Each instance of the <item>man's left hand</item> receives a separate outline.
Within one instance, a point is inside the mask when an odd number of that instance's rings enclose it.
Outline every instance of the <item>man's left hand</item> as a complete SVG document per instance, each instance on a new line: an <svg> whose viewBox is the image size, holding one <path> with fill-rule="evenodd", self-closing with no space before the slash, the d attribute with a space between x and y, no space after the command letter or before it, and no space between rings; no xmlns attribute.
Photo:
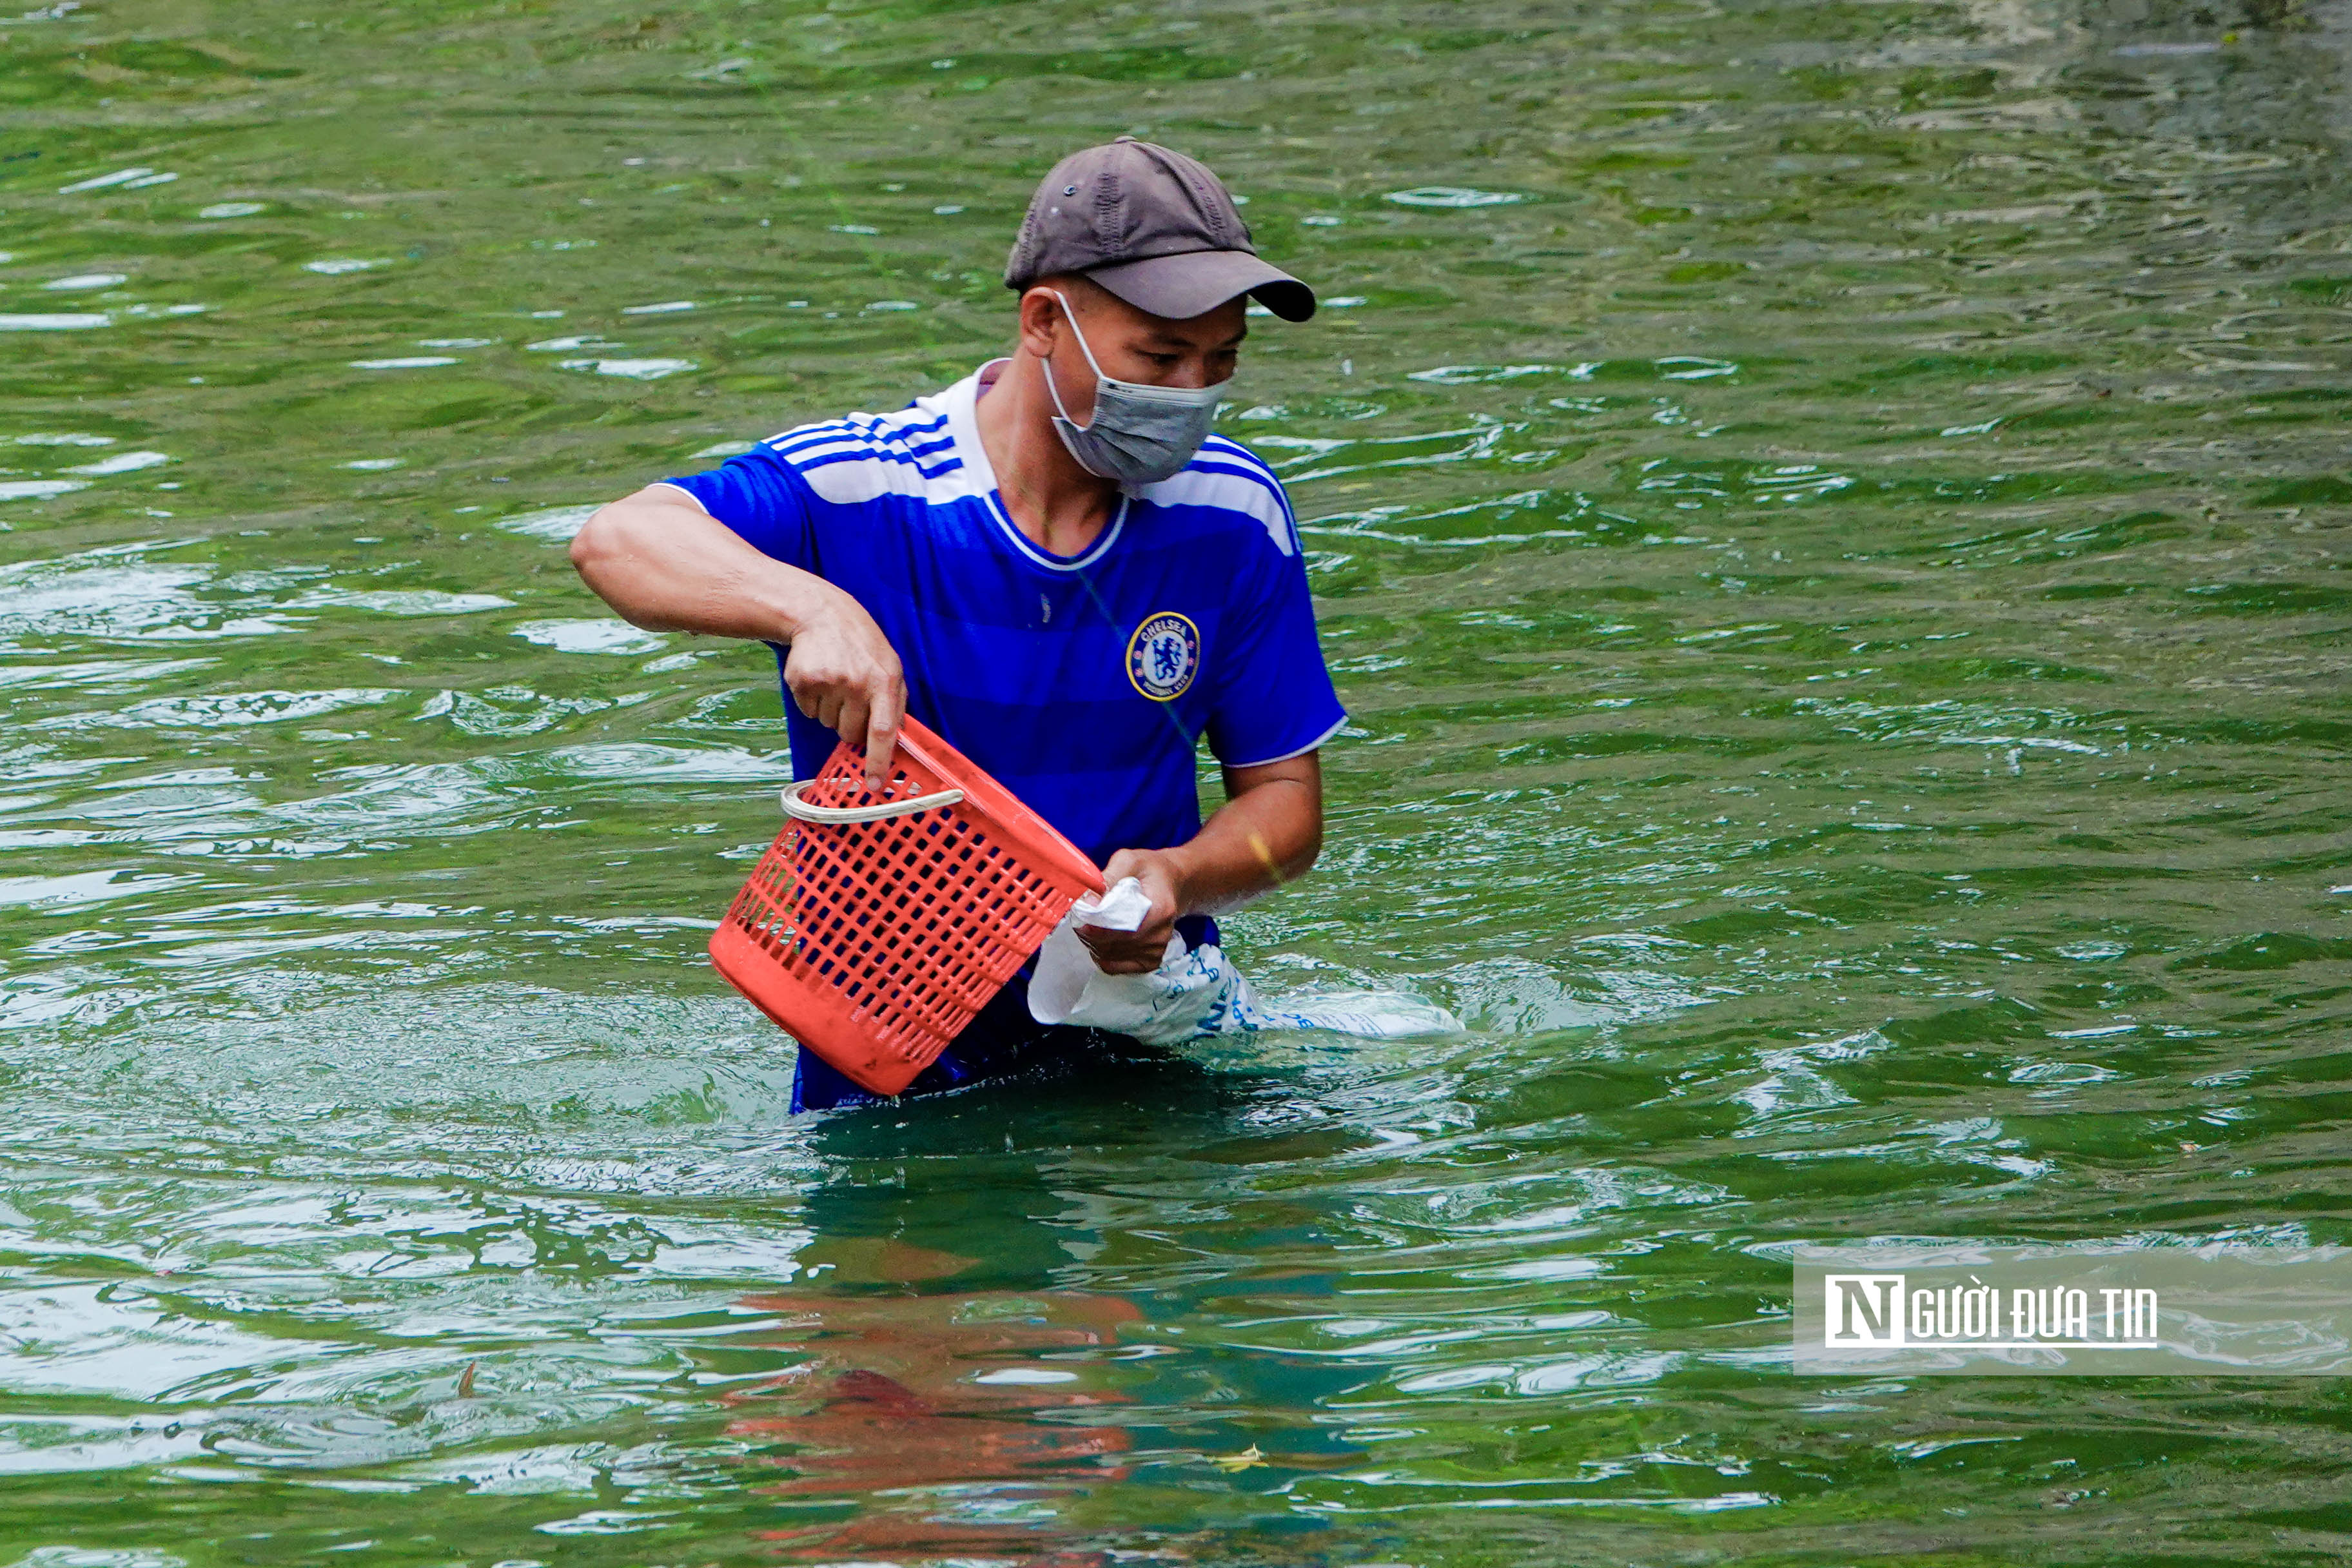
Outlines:
<svg viewBox="0 0 2352 1568"><path fill-rule="evenodd" d="M1078 936L1088 946L1098 970L1112 974L1148 973L1160 969L1178 916L1184 912L1182 869L1172 851L1121 849L1113 855L1104 868L1105 886L1115 886L1125 878L1135 877L1150 902L1150 911L1140 929L1130 932L1082 925L1076 928Z"/></svg>
<svg viewBox="0 0 2352 1568"><path fill-rule="evenodd" d="M1076 928L1102 972L1116 974L1147 973L1160 968L1179 915L1222 914L1305 873L1318 857L1322 829L1319 752L1311 751L1289 759L1223 770L1227 800L1193 837L1179 847L1156 849L1122 848L1103 868L1108 887L1134 876L1151 903L1143 928L1130 933L1082 926Z"/></svg>

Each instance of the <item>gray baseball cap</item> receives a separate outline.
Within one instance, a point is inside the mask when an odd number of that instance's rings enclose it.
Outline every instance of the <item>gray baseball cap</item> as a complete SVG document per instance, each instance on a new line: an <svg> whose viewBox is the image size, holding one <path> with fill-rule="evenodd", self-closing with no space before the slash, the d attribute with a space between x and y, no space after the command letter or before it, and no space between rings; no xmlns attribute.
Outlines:
<svg viewBox="0 0 2352 1568"><path fill-rule="evenodd" d="M1007 264L1004 281L1016 291L1055 273L1081 273L1141 310L1178 320L1198 316L1243 294L1252 295L1286 321L1304 321L1316 311L1316 296L1307 285L1259 258L1233 198L1213 172L1193 158L1129 135L1070 155L1055 165L1033 197Z"/></svg>

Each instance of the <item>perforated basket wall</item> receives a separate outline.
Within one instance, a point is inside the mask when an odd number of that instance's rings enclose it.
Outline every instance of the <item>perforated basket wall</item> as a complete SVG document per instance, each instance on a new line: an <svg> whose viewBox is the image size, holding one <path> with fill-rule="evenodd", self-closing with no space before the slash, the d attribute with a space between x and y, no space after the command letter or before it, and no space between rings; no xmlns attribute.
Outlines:
<svg viewBox="0 0 2352 1568"><path fill-rule="evenodd" d="M709 945L713 962L726 978L796 1040L874 1093L896 1094L933 1060L1043 942L1082 891L1102 888L1098 872L1066 838L929 731L908 721L884 789L868 794L858 752L839 747L802 798L815 806L863 805L960 788L968 792L962 803L869 823L831 825L789 820L734 900Z"/></svg>

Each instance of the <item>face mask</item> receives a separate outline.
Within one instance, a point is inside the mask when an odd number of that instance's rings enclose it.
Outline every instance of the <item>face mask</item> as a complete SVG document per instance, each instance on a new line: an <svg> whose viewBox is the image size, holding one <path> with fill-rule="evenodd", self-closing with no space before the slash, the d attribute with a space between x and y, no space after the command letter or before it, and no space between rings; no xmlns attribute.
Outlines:
<svg viewBox="0 0 2352 1568"><path fill-rule="evenodd" d="M1076 325L1074 313L1060 291L1052 289L1097 379L1093 418L1083 427L1069 419L1049 369L1045 379L1056 410L1054 426L1074 459L1088 472L1131 488L1171 478L1188 464L1207 437L1223 390L1223 384L1197 389L1172 388L1118 381L1104 374Z"/></svg>

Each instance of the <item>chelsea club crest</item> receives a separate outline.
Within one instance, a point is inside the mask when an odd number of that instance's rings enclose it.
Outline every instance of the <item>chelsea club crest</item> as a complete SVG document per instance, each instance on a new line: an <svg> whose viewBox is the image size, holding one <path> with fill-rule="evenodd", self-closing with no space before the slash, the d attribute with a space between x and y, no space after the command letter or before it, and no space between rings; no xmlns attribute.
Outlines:
<svg viewBox="0 0 2352 1568"><path fill-rule="evenodd" d="M1140 694L1155 701L1170 701L1182 694L1191 685L1200 662L1201 638L1197 627L1185 616L1173 612L1158 612L1147 617L1137 629L1128 645L1127 660L1129 680Z"/></svg>

